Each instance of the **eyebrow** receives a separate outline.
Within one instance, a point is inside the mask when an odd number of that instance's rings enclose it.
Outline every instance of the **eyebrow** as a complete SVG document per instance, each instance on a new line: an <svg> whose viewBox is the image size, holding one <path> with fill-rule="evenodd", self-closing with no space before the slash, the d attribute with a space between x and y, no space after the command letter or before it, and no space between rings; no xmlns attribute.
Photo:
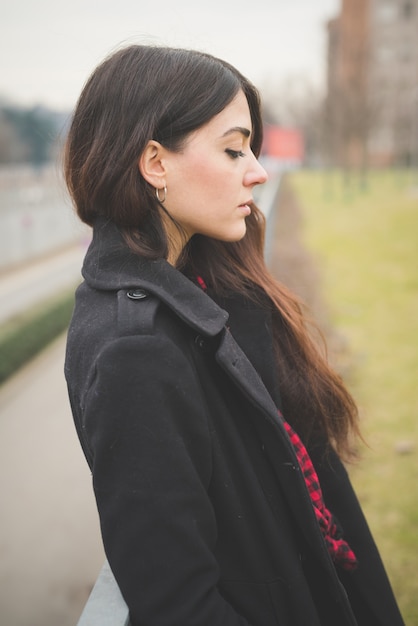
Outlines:
<svg viewBox="0 0 418 626"><path fill-rule="evenodd" d="M237 126L238 127L233 127L226 131L222 136L225 137L237 132L241 134L246 138L250 137L251 133L251 131L245 127Z"/></svg>

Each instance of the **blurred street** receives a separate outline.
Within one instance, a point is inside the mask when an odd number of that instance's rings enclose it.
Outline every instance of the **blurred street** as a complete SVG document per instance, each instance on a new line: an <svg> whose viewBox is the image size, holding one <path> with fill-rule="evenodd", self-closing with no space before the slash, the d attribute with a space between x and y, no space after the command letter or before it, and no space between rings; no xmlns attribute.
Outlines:
<svg viewBox="0 0 418 626"><path fill-rule="evenodd" d="M88 468L81 451L72 422L63 373L65 337L60 337L38 357L0 388L0 490L2 495L0 553L0 623L5 626L75 626L104 559L94 499Z"/></svg>
<svg viewBox="0 0 418 626"><path fill-rule="evenodd" d="M62 336L0 388L0 487L3 498L2 504L0 544L0 624L7 626L74 626L78 620L104 559L95 504L88 468L81 451L72 421L63 372L65 336ZM69 288L81 280L80 268L86 245L81 242L12 269L0 275L0 324L21 311Z"/></svg>
<svg viewBox="0 0 418 626"><path fill-rule="evenodd" d="M62 336L0 387L0 486L2 497L0 523L0 624L6 626L75 626L104 560L97 515L88 467L83 457L72 420L63 373L65 340ZM78 224L63 193L54 168L45 168L41 171L22 167L1 169L0 187L0 324L4 324L16 315L53 297L61 295L81 281L80 269L90 233Z"/></svg>

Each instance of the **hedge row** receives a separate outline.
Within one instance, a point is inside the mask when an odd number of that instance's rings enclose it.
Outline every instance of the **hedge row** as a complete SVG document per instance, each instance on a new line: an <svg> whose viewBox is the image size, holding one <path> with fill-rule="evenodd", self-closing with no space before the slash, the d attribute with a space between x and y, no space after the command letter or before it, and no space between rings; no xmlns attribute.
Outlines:
<svg viewBox="0 0 418 626"><path fill-rule="evenodd" d="M37 354L68 327L74 303L74 289L52 300L45 302L41 305L15 317L0 328L0 385L14 373L23 365Z"/></svg>

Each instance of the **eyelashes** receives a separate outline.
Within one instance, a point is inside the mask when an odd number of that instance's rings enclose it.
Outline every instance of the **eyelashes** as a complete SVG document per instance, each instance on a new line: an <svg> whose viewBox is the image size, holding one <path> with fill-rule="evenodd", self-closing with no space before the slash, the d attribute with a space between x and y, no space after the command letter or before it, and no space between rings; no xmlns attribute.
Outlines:
<svg viewBox="0 0 418 626"><path fill-rule="evenodd" d="M241 158L245 156L245 155L241 150L235 151L237 150L227 149L224 151L233 159Z"/></svg>

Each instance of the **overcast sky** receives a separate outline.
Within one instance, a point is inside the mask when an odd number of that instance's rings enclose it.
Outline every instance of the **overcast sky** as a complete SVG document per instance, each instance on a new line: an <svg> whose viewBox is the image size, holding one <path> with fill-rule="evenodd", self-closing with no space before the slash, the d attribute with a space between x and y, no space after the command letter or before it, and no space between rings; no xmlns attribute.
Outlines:
<svg viewBox="0 0 418 626"><path fill-rule="evenodd" d="M232 63L259 86L267 81L280 83L289 75L308 75L315 84L322 85L324 75L325 43L325 22L339 12L340 0L147 0L39 0L0 0L0 96L24 105L41 104L60 110L72 108L87 77L97 64L112 50L126 43L151 43L199 49L219 56Z"/></svg>

